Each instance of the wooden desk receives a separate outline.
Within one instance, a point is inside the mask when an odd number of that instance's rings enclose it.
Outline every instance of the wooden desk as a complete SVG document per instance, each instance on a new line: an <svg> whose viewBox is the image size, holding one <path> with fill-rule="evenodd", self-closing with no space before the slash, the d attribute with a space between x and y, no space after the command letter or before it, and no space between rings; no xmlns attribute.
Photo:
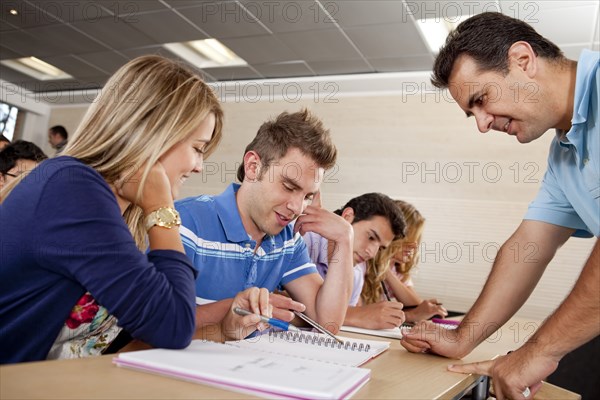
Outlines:
<svg viewBox="0 0 600 400"><path fill-rule="evenodd" d="M112 355L84 359L36 362L4 366L0 367L0 399L193 399L235 399L252 397L243 394L116 367L112 363ZM445 367L453 361L441 357L408 353L397 340L389 339L392 343L390 349L363 366L372 370L371 380L355 395L354 399L457 399L481 377L448 372ZM490 358L498 354L504 354L526 340L527 336L532 334L538 324L522 319L513 319L463 361L476 361ZM366 338L362 335L344 333L345 336ZM381 339L369 336L373 340Z"/></svg>

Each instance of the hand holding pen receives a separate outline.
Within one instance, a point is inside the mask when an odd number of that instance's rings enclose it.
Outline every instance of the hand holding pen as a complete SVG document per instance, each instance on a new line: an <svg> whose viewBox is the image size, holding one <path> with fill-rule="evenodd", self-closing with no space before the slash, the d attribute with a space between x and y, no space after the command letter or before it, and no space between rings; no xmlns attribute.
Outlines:
<svg viewBox="0 0 600 400"><path fill-rule="evenodd" d="M270 325L277 328L281 329L285 331L291 331L300 332L301 330L290 323L275 318L267 317L262 315L258 315L261 321ZM233 312L239 315L243 316L256 315L249 311L238 307L234 307Z"/></svg>
<svg viewBox="0 0 600 400"><path fill-rule="evenodd" d="M231 311L226 314L221 323L222 332L225 337L231 339L241 339L247 336L256 330L263 330L267 328L267 324L261 320L261 316L271 317L272 313L272 308L269 302L269 294L268 289L253 287L238 293L233 300L231 307ZM249 314L242 316L233 312L234 308L240 308L245 310L249 310Z"/></svg>

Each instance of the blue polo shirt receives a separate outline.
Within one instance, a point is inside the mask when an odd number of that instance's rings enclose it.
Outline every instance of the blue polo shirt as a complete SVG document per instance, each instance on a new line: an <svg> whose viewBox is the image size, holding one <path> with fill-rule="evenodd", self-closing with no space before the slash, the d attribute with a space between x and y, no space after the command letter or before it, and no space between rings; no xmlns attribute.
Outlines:
<svg viewBox="0 0 600 400"><path fill-rule="evenodd" d="M572 127L566 134L559 130L551 145L547 169L539 192L536 198L530 205L524 219L542 221L557 225L577 229L573 236L583 237L600 236L600 127L598 119L600 107L598 101L598 96L600 81L600 53L584 50L578 60Z"/></svg>
<svg viewBox="0 0 600 400"><path fill-rule="evenodd" d="M306 246L301 236L293 233L292 225L286 226L278 235L265 237L255 254L256 241L252 240L243 226L236 202L236 193L241 185L231 184L222 194L215 196L204 195L180 200L175 205L181 216L182 224L180 231L186 253L199 273L196 282L197 303L202 304L233 297L240 291L253 286L273 290L305 275L317 272L315 265L310 260Z"/></svg>

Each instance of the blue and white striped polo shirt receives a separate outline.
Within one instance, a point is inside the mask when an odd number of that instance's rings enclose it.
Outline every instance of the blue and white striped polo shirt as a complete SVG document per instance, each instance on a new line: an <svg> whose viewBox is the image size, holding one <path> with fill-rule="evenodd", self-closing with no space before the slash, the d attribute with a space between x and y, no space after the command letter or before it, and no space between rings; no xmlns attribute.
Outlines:
<svg viewBox="0 0 600 400"><path fill-rule="evenodd" d="M241 185L231 184L222 194L215 196L204 195L180 200L175 205L181 216L182 224L180 231L186 253L199 273L196 282L197 303L202 304L233 297L240 291L253 286L273 290L307 274L317 273L315 265L311 262L305 243L299 234L294 235L291 223L277 235L264 238L259 249L254 253L256 242L250 238L243 226L236 202L236 193Z"/></svg>

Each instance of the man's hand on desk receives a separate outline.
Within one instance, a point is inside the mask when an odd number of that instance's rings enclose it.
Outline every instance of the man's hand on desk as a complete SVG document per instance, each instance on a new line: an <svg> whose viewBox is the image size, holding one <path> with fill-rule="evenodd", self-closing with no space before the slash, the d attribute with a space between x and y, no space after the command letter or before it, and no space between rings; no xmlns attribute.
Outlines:
<svg viewBox="0 0 600 400"><path fill-rule="evenodd" d="M460 365L452 365L448 367L449 371L464 373L471 373L488 376L492 377L493 386L495 395L498 400L509 399L517 400L526 399L532 399L542 385L541 381L553 372L558 367L558 361L546 356L542 355L539 351L535 351L531 345L526 345L515 351L505 356L492 360Z"/></svg>
<svg viewBox="0 0 600 400"><path fill-rule="evenodd" d="M447 329L439 325L429 321L422 321L403 334L401 345L411 352L418 353L428 352L451 358L461 358L468 354L472 349L465 341L460 341L459 329Z"/></svg>

